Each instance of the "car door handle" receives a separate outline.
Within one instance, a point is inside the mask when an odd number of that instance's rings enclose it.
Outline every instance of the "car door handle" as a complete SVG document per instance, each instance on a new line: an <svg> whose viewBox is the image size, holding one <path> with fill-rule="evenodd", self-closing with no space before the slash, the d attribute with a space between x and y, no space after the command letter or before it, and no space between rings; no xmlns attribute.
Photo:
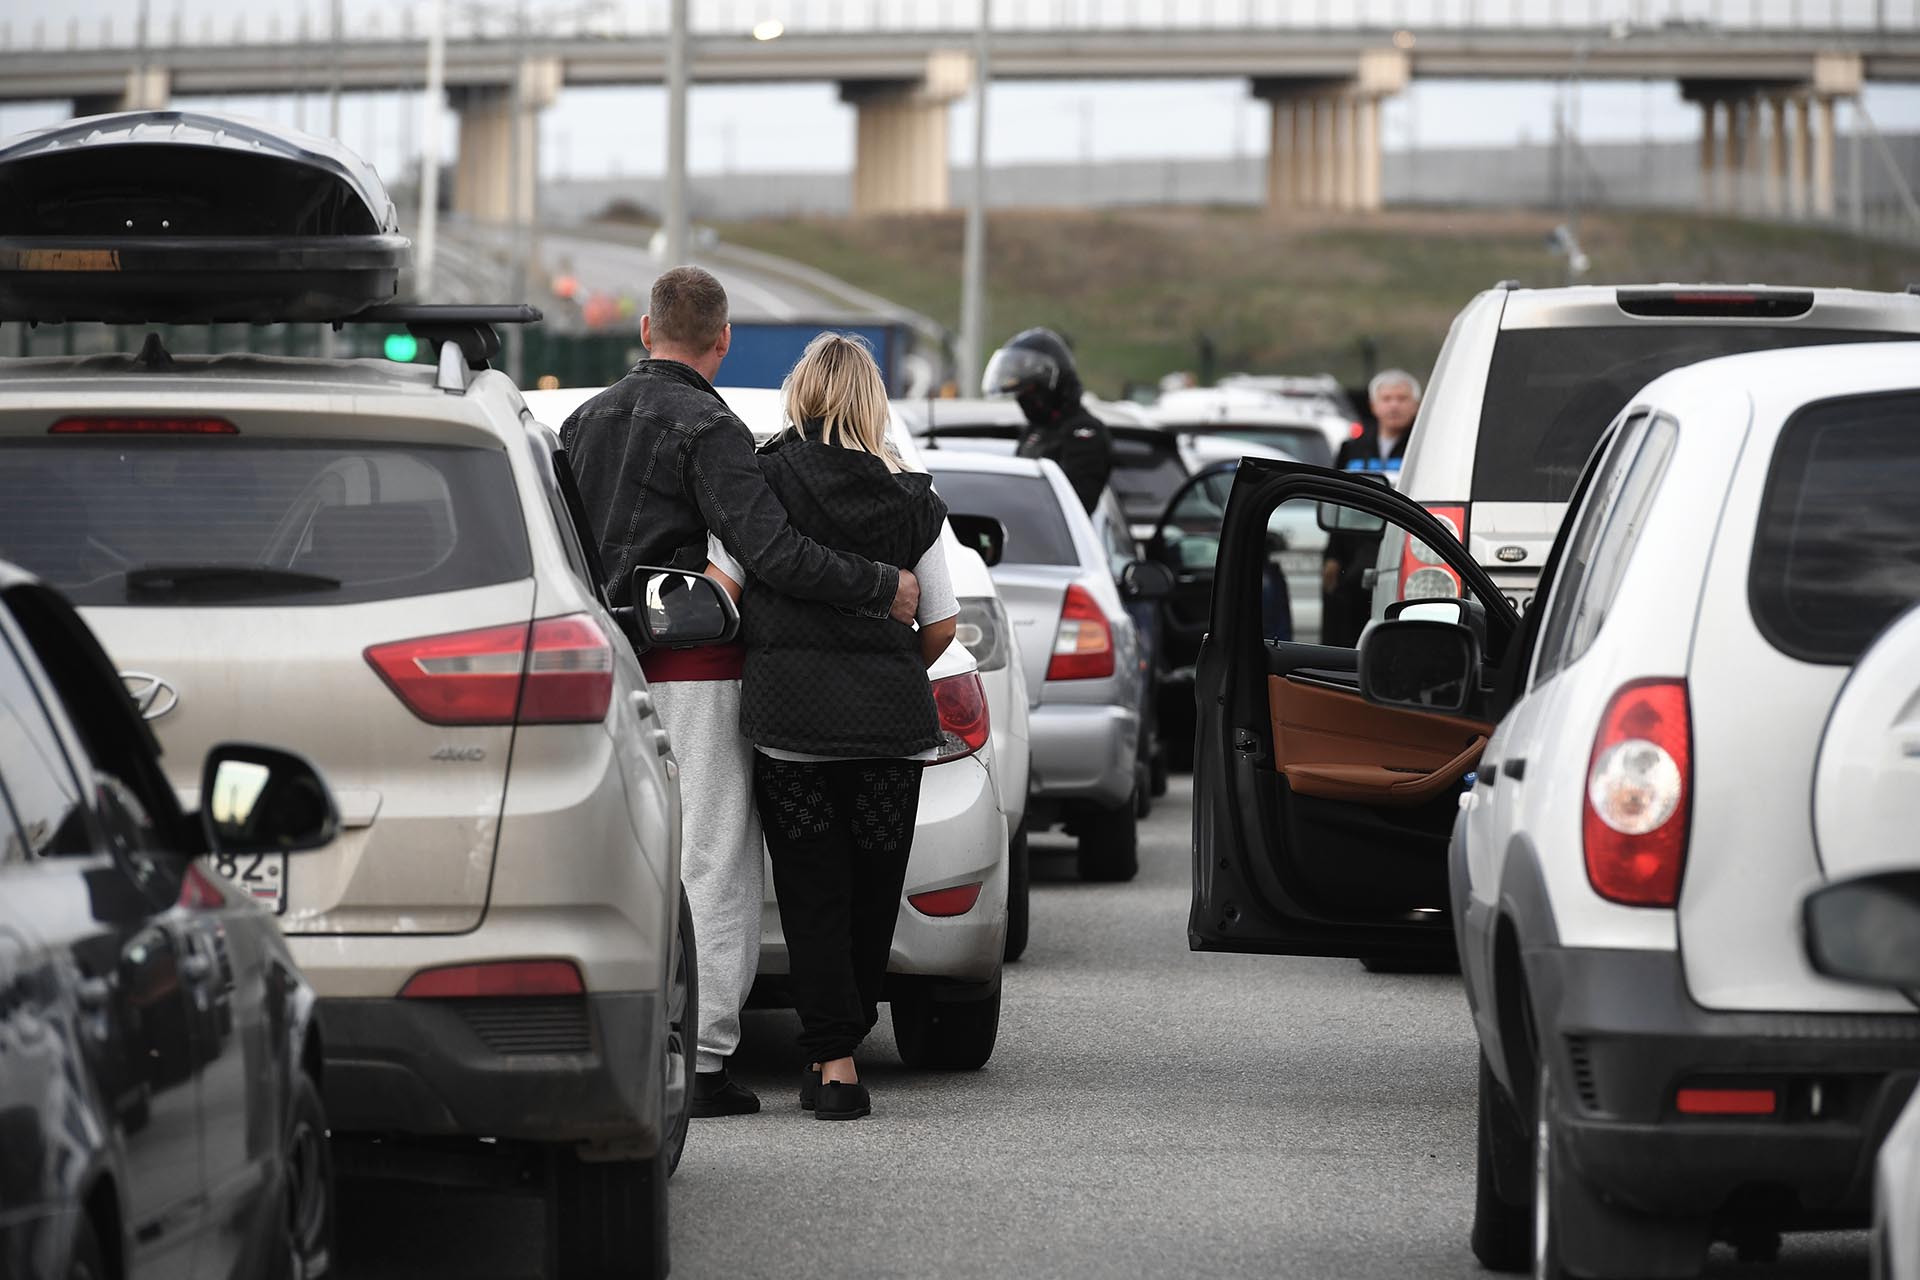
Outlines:
<svg viewBox="0 0 1920 1280"><path fill-rule="evenodd" d="M1526 768L1526 760L1522 758L1510 758L1497 766L1511 781L1518 782L1524 779Z"/></svg>
<svg viewBox="0 0 1920 1280"><path fill-rule="evenodd" d="M655 710L655 704L649 691L635 691L629 694L630 705L637 716L644 719L653 715Z"/></svg>

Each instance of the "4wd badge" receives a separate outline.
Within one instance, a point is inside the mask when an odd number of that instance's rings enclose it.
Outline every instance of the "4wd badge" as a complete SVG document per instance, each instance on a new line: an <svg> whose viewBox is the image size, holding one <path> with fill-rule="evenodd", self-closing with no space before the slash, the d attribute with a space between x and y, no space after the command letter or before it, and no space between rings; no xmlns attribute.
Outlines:
<svg viewBox="0 0 1920 1280"><path fill-rule="evenodd" d="M1498 548L1495 553L1498 560L1505 563L1516 563L1526 559L1527 552L1525 548L1517 545L1506 545Z"/></svg>
<svg viewBox="0 0 1920 1280"><path fill-rule="evenodd" d="M485 749L475 746L450 746L444 746L433 752L431 758L437 761L450 762L467 762L478 763L485 759Z"/></svg>

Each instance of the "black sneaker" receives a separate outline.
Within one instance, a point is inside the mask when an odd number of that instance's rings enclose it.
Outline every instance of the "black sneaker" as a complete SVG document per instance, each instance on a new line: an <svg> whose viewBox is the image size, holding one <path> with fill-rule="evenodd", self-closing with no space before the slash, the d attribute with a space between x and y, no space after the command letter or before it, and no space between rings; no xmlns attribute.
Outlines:
<svg viewBox="0 0 1920 1280"><path fill-rule="evenodd" d="M690 1113L693 1117L705 1118L758 1113L761 1108L760 1100L753 1092L729 1078L726 1068L715 1071L695 1073Z"/></svg>
<svg viewBox="0 0 1920 1280"><path fill-rule="evenodd" d="M799 1101L802 1111L812 1111L816 1109L821 1082L820 1072L815 1068L804 1069L799 1094Z"/></svg>
<svg viewBox="0 0 1920 1280"><path fill-rule="evenodd" d="M837 1121L858 1119L870 1115L870 1094L862 1083L823 1082L820 1086L814 1113L816 1119Z"/></svg>

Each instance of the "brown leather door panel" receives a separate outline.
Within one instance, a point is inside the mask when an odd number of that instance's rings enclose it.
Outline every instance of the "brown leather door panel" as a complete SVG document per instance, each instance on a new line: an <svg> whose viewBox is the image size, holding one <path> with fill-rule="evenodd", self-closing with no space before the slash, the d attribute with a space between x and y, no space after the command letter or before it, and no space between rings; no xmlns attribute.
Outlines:
<svg viewBox="0 0 1920 1280"><path fill-rule="evenodd" d="M1278 675L1269 675L1269 700L1276 768L1298 794L1386 807L1411 807L1431 801L1476 766L1493 726L1478 720L1387 708L1368 703L1360 695Z"/></svg>

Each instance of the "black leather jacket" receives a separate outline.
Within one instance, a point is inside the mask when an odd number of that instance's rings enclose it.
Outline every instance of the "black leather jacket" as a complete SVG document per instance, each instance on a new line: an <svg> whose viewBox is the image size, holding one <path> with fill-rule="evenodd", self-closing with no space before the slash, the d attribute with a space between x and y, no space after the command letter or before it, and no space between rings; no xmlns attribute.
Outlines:
<svg viewBox="0 0 1920 1280"><path fill-rule="evenodd" d="M626 603L632 569L643 564L699 570L706 565L706 537L711 529L753 577L790 596L846 606L873 617L887 616L898 586L899 569L821 545L795 531L756 462L751 434L698 371L678 361L647 359L572 414L560 430L608 573L610 599Z"/></svg>

